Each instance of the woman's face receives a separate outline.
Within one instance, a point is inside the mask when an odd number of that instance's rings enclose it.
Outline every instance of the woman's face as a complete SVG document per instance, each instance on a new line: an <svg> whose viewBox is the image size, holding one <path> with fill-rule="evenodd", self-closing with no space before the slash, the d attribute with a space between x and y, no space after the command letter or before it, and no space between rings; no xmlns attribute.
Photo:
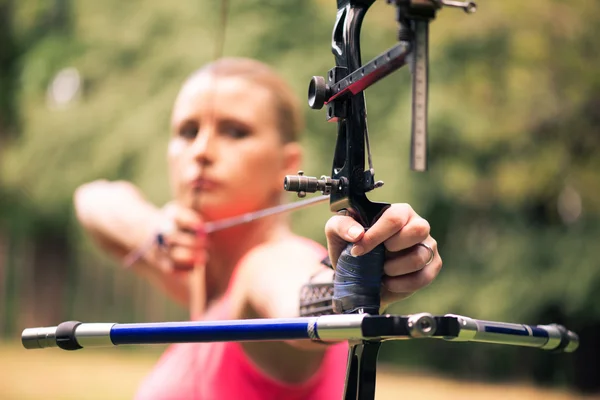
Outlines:
<svg viewBox="0 0 600 400"><path fill-rule="evenodd" d="M183 205L199 211L206 220L215 220L270 206L279 199L283 191L283 177L287 174L296 173L300 159L300 149L296 143L282 144L277 125L277 118L272 96L266 88L241 78L229 77L215 79L205 74L195 77L182 88L175 103L172 118L172 133L168 153L171 183L175 196Z"/></svg>

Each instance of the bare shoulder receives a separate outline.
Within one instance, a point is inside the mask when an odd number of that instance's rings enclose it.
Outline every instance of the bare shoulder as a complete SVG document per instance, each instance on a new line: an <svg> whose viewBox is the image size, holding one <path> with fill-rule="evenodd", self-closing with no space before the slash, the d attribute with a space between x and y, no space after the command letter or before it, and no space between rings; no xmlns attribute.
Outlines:
<svg viewBox="0 0 600 400"><path fill-rule="evenodd" d="M240 267L246 269L254 269L256 268L265 269L275 268L280 271L300 268L304 270L308 267L320 262L327 254L326 248L317 242L301 236L291 234L265 243L252 249L244 258L241 263Z"/></svg>
<svg viewBox="0 0 600 400"><path fill-rule="evenodd" d="M326 254L326 249L316 242L297 236L291 236L266 243L249 252L239 266L233 287L237 305L244 305L249 308L237 309L245 317L294 317L298 312L300 289L310 278L323 268L321 261Z"/></svg>

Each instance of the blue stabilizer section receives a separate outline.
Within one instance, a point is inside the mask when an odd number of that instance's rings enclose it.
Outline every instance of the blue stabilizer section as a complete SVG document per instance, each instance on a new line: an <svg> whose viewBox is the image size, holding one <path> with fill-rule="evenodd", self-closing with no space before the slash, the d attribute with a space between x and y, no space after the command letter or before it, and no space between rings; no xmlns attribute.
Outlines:
<svg viewBox="0 0 600 400"><path fill-rule="evenodd" d="M297 339L309 339L308 326L311 318L295 318L291 319L267 319L189 322L142 323L138 324L115 324L110 333L111 340L115 345L128 344L145 344L207 342L246 341L284 340Z"/></svg>
<svg viewBox="0 0 600 400"><path fill-rule="evenodd" d="M484 325L484 332L491 333L520 336L527 336L545 338L549 338L549 335L547 331L541 328L535 326L527 325L516 324L506 323L498 323L486 321L478 321ZM527 327L531 330L531 334L529 331L526 327Z"/></svg>

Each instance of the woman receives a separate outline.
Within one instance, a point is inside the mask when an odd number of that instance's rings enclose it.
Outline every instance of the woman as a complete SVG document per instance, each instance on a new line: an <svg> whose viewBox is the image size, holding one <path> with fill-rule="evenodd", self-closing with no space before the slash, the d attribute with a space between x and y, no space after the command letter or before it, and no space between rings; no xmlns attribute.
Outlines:
<svg viewBox="0 0 600 400"><path fill-rule="evenodd" d="M169 294L171 298L190 308L191 319L199 320L296 317L299 312L300 288L309 281L331 281L333 271L321 263L328 252L315 242L292 234L285 216L270 216L250 223L208 234L202 232L205 223L281 204L283 176L296 173L301 165L301 149L298 142L302 119L296 99L286 84L266 65L250 59L220 59L197 71L183 84L173 107L168 158L174 200L162 210L151 204L130 183L98 181L84 185L74 194L78 219L96 241L114 256L121 258L138 248L160 229L165 246L155 246L131 267ZM179 344L170 346L137 393L138 399L333 399L342 397L347 353L347 343L325 345L306 341L283 342ZM353 252L359 255L384 242L390 254L386 262L382 301L386 305L406 297L431 282L442 267L435 241L429 236L429 224L405 204L395 204L387 210L375 225L365 233L361 226L349 217L338 215L331 218L326 226L329 255L334 265L347 241L355 244ZM433 249L433 254L424 246L414 246L421 242Z"/></svg>

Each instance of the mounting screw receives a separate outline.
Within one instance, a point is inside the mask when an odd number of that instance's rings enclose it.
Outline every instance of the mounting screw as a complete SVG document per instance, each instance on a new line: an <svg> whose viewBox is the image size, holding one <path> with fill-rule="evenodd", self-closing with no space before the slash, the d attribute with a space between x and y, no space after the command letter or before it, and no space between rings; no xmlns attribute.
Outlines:
<svg viewBox="0 0 600 400"><path fill-rule="evenodd" d="M407 322L409 333L411 337L416 338L420 338L433 336L436 332L437 326L435 319L432 314L428 313L422 313L416 314L410 316Z"/></svg>

